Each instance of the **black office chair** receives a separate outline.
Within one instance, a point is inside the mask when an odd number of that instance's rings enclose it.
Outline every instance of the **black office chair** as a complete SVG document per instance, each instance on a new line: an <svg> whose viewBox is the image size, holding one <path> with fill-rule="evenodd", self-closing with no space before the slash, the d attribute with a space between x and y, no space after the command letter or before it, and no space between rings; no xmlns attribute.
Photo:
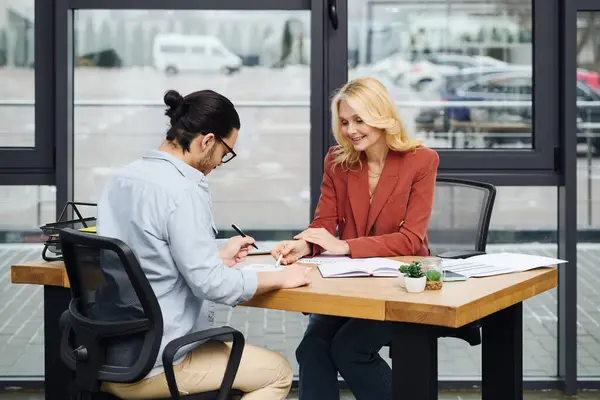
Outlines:
<svg viewBox="0 0 600 400"><path fill-rule="evenodd" d="M485 253L489 228L496 192L495 186L487 183L456 178L438 177L436 183L433 208L428 228L428 238L431 255L446 258L464 258ZM481 326L480 321L475 321L460 328L438 327L438 337L452 337L464 340L472 346L481 345ZM391 357L392 349L390 343L389 348L389 356Z"/></svg>
<svg viewBox="0 0 600 400"><path fill-rule="evenodd" d="M485 253L489 228L496 192L495 186L487 183L455 178L437 177L434 204L428 228L428 237L431 254L446 258L464 258ZM465 340L472 346L481 344L481 325L479 320L459 328L452 328L440 327L439 337L453 337Z"/></svg>
<svg viewBox="0 0 600 400"><path fill-rule="evenodd" d="M489 228L496 192L495 187L491 184L463 179L443 177L437 178L434 202L428 229L429 246L432 254L447 258L462 258L485 253Z"/></svg>
<svg viewBox="0 0 600 400"><path fill-rule="evenodd" d="M72 297L68 310L63 313L60 322L62 334L61 343L61 358L74 375L71 391L78 399L118 399L118 397L101 391L102 382L125 383L134 383L145 377L153 367L158 354L163 332L163 320L158 301L134 254L126 244L119 240L81 232L67 228L60 231L60 238L64 261L70 284ZM200 400L223 400L244 394L231 388L239 366L244 345L244 337L240 332L230 327L220 327L190 334L172 341L165 347L162 358L171 399ZM234 342L220 389L207 393L179 395L172 362L181 348L205 339L211 339Z"/></svg>

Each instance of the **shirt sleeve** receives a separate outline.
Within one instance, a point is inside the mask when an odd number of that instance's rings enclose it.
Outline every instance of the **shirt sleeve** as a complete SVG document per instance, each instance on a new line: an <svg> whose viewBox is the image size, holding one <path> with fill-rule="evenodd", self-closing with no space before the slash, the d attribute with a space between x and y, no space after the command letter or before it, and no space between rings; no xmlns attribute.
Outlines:
<svg viewBox="0 0 600 400"><path fill-rule="evenodd" d="M174 210L170 213L167 224L167 238L172 256L178 269L196 297L211 301L232 306L248 300L253 296L257 289L258 282L256 272L237 269L224 265L219 258L218 248L213 233L211 213L207 199L203 198L201 194L191 191L181 198Z"/></svg>

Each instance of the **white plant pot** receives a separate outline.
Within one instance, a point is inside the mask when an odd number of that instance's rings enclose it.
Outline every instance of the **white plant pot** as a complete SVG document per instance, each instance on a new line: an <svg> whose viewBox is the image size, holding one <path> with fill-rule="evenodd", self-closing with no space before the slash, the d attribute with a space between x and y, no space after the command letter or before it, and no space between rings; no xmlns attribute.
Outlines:
<svg viewBox="0 0 600 400"><path fill-rule="evenodd" d="M402 273L401 272L398 276L398 280L400 287L405 288L405 275Z"/></svg>
<svg viewBox="0 0 600 400"><path fill-rule="evenodd" d="M412 293L416 293L423 292L425 288L426 284L426 276L424 276L420 278L416 278L404 277L405 287L408 292Z"/></svg>

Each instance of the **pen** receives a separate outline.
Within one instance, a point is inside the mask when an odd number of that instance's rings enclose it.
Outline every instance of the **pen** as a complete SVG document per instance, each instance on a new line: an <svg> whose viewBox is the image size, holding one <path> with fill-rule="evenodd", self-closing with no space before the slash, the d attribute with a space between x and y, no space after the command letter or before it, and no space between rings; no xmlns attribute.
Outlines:
<svg viewBox="0 0 600 400"><path fill-rule="evenodd" d="M244 237L248 236L242 231L234 224L231 224L232 228L240 235L243 237ZM258 250L258 248L255 243L252 243L252 246Z"/></svg>
<svg viewBox="0 0 600 400"><path fill-rule="evenodd" d="M282 261L283 254L280 254L276 262L276 267L279 267L280 265L281 259Z"/></svg>

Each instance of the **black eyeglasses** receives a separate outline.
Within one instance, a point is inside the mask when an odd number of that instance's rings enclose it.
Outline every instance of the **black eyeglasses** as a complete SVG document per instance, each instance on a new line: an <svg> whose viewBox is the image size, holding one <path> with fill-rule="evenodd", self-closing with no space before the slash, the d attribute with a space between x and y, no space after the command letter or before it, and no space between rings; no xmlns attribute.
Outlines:
<svg viewBox="0 0 600 400"><path fill-rule="evenodd" d="M221 138L215 135L220 142L224 145L227 151L228 152L224 154L222 158L222 163L226 163L232 160L236 155L235 151Z"/></svg>

